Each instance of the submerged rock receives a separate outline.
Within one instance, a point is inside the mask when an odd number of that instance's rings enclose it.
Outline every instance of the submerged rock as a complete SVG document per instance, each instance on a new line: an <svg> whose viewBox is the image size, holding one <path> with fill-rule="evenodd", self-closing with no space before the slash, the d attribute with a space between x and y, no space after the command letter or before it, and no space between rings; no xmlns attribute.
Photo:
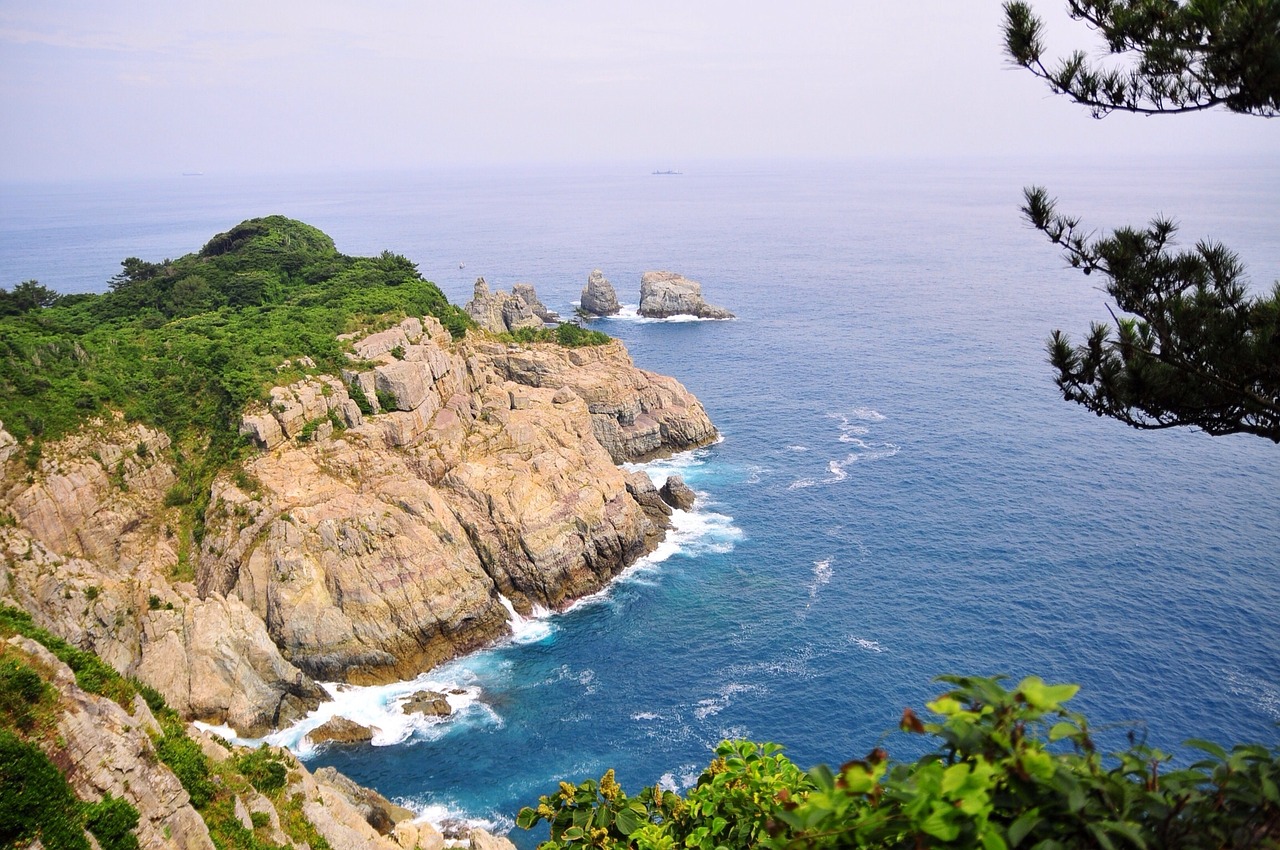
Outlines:
<svg viewBox="0 0 1280 850"><path fill-rule="evenodd" d="M617 314L621 308L615 291L612 285L604 276L600 269L596 269L590 273L586 287L582 291L580 298L580 305L581 311L589 316L605 317Z"/></svg>
<svg viewBox="0 0 1280 850"><path fill-rule="evenodd" d="M700 284L675 273L666 271L647 271L642 274L639 314L651 318L666 318L679 315L686 315L711 319L735 319L734 314L726 309L709 304L702 297Z"/></svg>

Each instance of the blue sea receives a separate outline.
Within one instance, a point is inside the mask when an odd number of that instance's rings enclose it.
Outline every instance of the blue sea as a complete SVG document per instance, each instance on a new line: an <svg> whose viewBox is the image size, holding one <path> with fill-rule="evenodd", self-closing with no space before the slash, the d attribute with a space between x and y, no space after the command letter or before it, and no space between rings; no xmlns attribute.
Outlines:
<svg viewBox="0 0 1280 850"><path fill-rule="evenodd" d="M702 400L724 437L719 444L646 467L657 480L678 471L700 496L662 547L601 594L559 614L513 621L514 639L398 686L335 691L320 715L341 713L382 728L374 747L305 753L314 766L329 765L428 815L510 828L516 811L564 779L579 780L613 767L628 790L656 782L687 788L723 737L779 741L799 764L841 763L880 745L907 759L921 744L892 731L902 710L936 696L939 673L1031 675L1083 685L1075 704L1118 746L1129 730L1176 754L1187 737L1280 744L1280 447L1255 436L1211 437L1189 431L1138 432L1059 399L1043 345L1055 327L1080 335L1109 313L1097 280L1075 273L1018 215L1022 186L1042 183L1091 228L1141 225L1158 213L1178 219L1184 247L1206 237L1239 251L1260 290L1280 276L1280 165L1275 161L1185 160L867 160L828 164L702 163L662 177L637 166L240 178L211 175L125 183L9 184L0 188L0 286L32 278L64 292L100 291L126 255L157 261L193 250L244 218L281 212L320 227L347 253L403 252L460 304L479 275L496 288L532 281L547 306L569 316L591 269L599 267L634 308L643 270L670 269L702 282L705 298L738 313L736 321L642 321L631 311L593 325L623 340L640 367L676 376ZM458 689L450 719L409 723L394 700L427 685ZM301 726L274 738L300 747Z"/></svg>

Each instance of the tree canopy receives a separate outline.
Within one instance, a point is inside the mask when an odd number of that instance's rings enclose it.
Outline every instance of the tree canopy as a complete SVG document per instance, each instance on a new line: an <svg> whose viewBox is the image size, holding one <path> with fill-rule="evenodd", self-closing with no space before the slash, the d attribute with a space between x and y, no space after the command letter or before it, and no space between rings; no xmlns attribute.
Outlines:
<svg viewBox="0 0 1280 850"><path fill-rule="evenodd" d="M1201 241L1191 250L1173 251L1176 222L1158 217L1143 229L1125 228L1095 239L1076 218L1060 213L1043 187L1028 188L1022 210L1027 221L1062 249L1071 267L1103 276L1103 287L1123 315L1112 314L1113 324L1095 323L1083 344L1075 345L1063 331L1053 332L1048 349L1062 395L1096 413L1144 430L1191 425L1214 435L1245 433L1280 441L1280 283L1269 293L1251 294L1239 256L1218 243ZM1280 115L1280 0L1068 0L1069 15L1095 28L1117 66L1106 66L1078 50L1052 68L1044 62L1043 23L1024 2L1006 2L1004 32L1007 56L1100 118L1116 110L1142 114L1174 114L1216 108L1263 117Z"/></svg>

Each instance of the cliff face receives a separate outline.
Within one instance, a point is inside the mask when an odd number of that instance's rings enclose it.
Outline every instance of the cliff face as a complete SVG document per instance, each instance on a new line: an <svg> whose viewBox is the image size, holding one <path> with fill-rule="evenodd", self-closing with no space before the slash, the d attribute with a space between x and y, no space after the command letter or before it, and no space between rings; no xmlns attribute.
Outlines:
<svg viewBox="0 0 1280 850"><path fill-rule="evenodd" d="M17 524L0 530L5 556L0 595L31 612L40 624L157 688L181 712L255 733L296 718L323 696L314 679L378 682L407 677L506 633L505 595L523 613L536 604L552 607L599 588L660 538L663 517L648 487L614 465L709 443L717 436L701 405L676 381L636 369L620 344L578 349L469 341L455 346L437 322L413 320L352 341L353 365L343 376L317 376L271 391L271 406L247 412L240 430L261 447L238 471L220 476L213 485L202 543L189 557L194 582L183 582L175 531L180 517L164 500L175 479L164 435L118 421L106 422L46 450L30 474L16 455L8 461L0 506Z"/></svg>

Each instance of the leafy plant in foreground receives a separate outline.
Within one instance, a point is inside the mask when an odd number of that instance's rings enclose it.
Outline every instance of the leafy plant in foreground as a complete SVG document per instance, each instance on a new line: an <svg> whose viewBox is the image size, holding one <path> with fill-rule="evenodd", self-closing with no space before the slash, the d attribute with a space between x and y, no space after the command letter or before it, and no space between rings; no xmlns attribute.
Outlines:
<svg viewBox="0 0 1280 850"><path fill-rule="evenodd" d="M1204 740L1187 742L1206 756L1188 767L1170 768L1170 756L1140 743L1112 755L1098 753L1085 717L1063 707L1078 691L1077 685L1050 685L1030 676L1008 691L998 678L942 677L952 688L927 706L935 719L926 722L908 708L900 725L908 733L932 736L936 747L914 762L895 763L879 748L835 771L823 765L804 772L780 754L778 745L726 740L686 798L655 786L628 798L609 771L599 782L561 783L559 790L520 812L517 823L527 829L545 820L550 826L550 838L541 848L635 848L653 850L732 848L900 847L1013 848L1259 848L1280 846L1280 752L1257 746L1238 746L1229 752Z"/></svg>

